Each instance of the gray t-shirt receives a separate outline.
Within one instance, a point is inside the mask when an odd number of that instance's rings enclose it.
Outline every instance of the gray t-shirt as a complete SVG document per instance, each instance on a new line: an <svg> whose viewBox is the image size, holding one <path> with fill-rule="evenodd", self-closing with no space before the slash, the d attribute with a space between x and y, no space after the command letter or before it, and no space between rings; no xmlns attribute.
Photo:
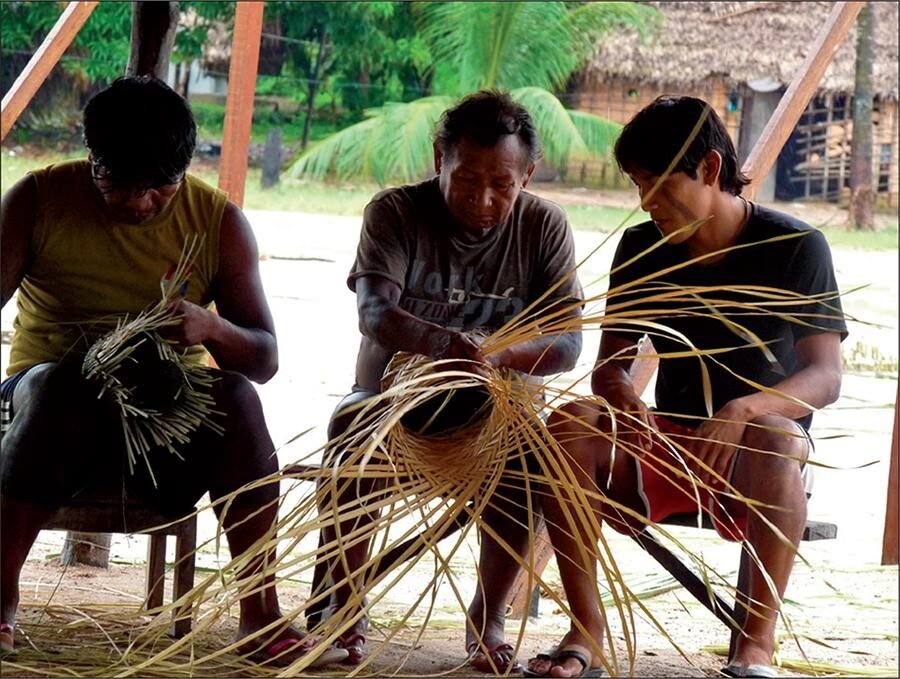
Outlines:
<svg viewBox="0 0 900 679"><path fill-rule="evenodd" d="M569 277L541 303L541 307L563 303L575 303L581 299L581 288L575 273L573 234L561 207L527 192L521 192L508 219L475 243L460 238L439 188L437 177L417 184L386 190L375 196L365 209L357 256L347 281L354 292L357 278L378 274L401 287L400 307L421 319L461 331L495 331L537 299L562 278ZM371 338L362 337L356 371L356 388L380 392L380 380L392 354Z"/></svg>

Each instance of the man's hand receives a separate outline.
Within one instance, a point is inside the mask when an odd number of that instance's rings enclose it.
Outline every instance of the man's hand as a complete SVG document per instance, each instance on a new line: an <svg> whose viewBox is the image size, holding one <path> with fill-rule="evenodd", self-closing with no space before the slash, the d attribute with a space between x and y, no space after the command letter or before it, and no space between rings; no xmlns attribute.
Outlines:
<svg viewBox="0 0 900 679"><path fill-rule="evenodd" d="M654 416L644 402L640 399L630 383L623 381L612 384L600 394L617 410L617 436L622 438L631 447L631 451L641 457L651 448L653 441L653 433L656 428Z"/></svg>
<svg viewBox="0 0 900 679"><path fill-rule="evenodd" d="M694 471L704 484L721 488L724 484L733 459L739 448L745 432L748 417L746 408L742 407L741 399L736 399L727 403L710 419L705 421L695 432L697 439L691 447L696 458L713 471L708 471L695 463Z"/></svg>
<svg viewBox="0 0 900 679"><path fill-rule="evenodd" d="M454 363L445 364L441 367L445 370L459 370L476 373L485 376L486 372L484 368L488 363L484 356L478 343L470 337L461 332L444 328L433 331L428 337L429 357L435 360L441 360L454 359Z"/></svg>
<svg viewBox="0 0 900 679"><path fill-rule="evenodd" d="M209 310L185 300L180 300L176 306L175 316L179 322L165 328L162 334L168 339L173 340L183 347L189 347L203 344L213 336L217 324L219 320L216 314Z"/></svg>

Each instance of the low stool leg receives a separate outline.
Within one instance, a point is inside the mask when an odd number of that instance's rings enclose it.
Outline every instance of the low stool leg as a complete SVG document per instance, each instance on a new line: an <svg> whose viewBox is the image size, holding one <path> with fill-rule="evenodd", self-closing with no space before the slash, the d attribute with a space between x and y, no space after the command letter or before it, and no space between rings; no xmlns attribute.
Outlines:
<svg viewBox="0 0 900 679"><path fill-rule="evenodd" d="M177 601L194 587L196 540L196 516L193 515L183 521L176 539L176 548L173 593L173 600ZM172 636L181 637L190 633L192 624L191 613L191 606L186 609L179 607L173 610L173 621Z"/></svg>
<svg viewBox="0 0 900 679"><path fill-rule="evenodd" d="M145 608L149 610L161 607L163 603L165 576L166 535L158 533L149 534L148 545L146 593Z"/></svg>

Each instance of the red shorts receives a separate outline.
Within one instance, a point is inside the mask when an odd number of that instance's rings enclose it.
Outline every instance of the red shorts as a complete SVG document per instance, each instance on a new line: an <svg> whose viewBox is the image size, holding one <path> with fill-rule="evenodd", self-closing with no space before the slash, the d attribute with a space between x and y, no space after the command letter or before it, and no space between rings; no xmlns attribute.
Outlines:
<svg viewBox="0 0 900 679"><path fill-rule="evenodd" d="M645 517L656 523L674 514L697 513L701 510L709 515L719 535L728 541L739 541L744 538L747 524L747 513L745 508L730 516L721 505L725 498L693 483L691 478L686 475L687 469L685 457L679 446L689 449L694 439L694 430L655 414L656 429L667 437L654 436L652 448L641 458L635 458L638 468L638 493L645 504ZM735 457L724 478L730 480Z"/></svg>

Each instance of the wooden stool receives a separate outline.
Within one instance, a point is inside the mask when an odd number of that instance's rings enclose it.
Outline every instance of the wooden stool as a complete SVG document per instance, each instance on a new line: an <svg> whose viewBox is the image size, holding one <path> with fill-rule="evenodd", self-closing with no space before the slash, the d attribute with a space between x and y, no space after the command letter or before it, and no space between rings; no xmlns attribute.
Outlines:
<svg viewBox="0 0 900 679"><path fill-rule="evenodd" d="M99 489L84 492L59 509L42 528L52 530L66 530L93 533L112 533L129 534L143 532L149 533L145 609L150 610L162 607L164 598L166 539L171 534L176 537L173 591L173 601L177 600L193 587L194 578L197 520L193 514L162 528L150 531L171 521L136 498L123 499L120 492ZM179 638L191 631L191 610L173 610L172 635Z"/></svg>

